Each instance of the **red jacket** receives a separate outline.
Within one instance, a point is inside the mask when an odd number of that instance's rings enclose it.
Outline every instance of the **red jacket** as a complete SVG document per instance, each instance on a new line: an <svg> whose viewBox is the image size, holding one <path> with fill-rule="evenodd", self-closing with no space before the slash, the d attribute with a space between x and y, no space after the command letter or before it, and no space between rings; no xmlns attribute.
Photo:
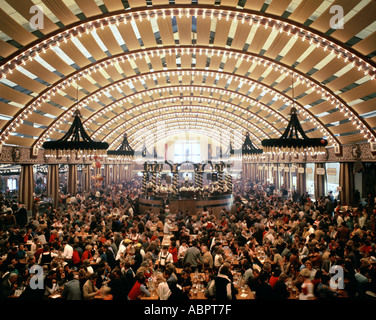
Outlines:
<svg viewBox="0 0 376 320"><path fill-rule="evenodd" d="M141 289L140 288L142 284L140 282L136 281L136 282L132 288L128 295L129 300L137 300L141 293Z"/></svg>

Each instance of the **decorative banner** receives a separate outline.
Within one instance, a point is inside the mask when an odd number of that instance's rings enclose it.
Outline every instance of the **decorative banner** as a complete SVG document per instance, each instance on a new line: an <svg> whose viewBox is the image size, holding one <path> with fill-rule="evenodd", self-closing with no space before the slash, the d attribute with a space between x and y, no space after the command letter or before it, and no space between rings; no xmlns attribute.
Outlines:
<svg viewBox="0 0 376 320"><path fill-rule="evenodd" d="M313 169L311 168L306 168L306 173L308 174L312 174L313 173Z"/></svg>
<svg viewBox="0 0 376 320"><path fill-rule="evenodd" d="M284 168L284 172L289 172L290 170L291 169L287 166L285 167Z"/></svg>
<svg viewBox="0 0 376 320"><path fill-rule="evenodd" d="M280 172L284 170L284 167L280 167L282 166L278 167L278 171L280 171Z"/></svg>
<svg viewBox="0 0 376 320"><path fill-rule="evenodd" d="M296 171L296 167L291 167L290 170L291 173L295 173Z"/></svg>
<svg viewBox="0 0 376 320"><path fill-rule="evenodd" d="M328 176L329 175L336 176L337 175L337 171L336 168L328 168L327 171Z"/></svg>
<svg viewBox="0 0 376 320"><path fill-rule="evenodd" d="M276 167L273 167L274 172L275 171L278 171L278 167L274 166Z"/></svg>
<svg viewBox="0 0 376 320"><path fill-rule="evenodd" d="M304 173L305 171L304 167L299 167L298 169L298 173Z"/></svg>
<svg viewBox="0 0 376 320"><path fill-rule="evenodd" d="M323 168L317 168L316 170L316 174L319 175L324 175L325 173L325 169Z"/></svg>

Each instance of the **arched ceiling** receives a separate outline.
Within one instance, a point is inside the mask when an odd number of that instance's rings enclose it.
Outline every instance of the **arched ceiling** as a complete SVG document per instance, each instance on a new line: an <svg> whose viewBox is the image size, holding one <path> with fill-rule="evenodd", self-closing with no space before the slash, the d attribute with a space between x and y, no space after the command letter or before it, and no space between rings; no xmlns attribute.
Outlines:
<svg viewBox="0 0 376 320"><path fill-rule="evenodd" d="M245 132L249 130L253 142L259 146L262 139L280 137L287 125L292 103L297 107L302 126L309 137L326 137L330 146L375 141L376 115L376 2L372 0L168 0L1 0L0 18L0 143L40 148L45 140L61 138L69 127L74 110L80 108L86 130L96 140L107 141L114 150L121 142L126 131L131 145L136 148L162 137L189 130L222 141L222 136L232 140L237 146L241 145ZM336 4L344 10L344 27L337 29L330 28L334 13L330 10ZM34 4L43 10L43 28L32 29L29 22L35 14L29 11Z"/></svg>

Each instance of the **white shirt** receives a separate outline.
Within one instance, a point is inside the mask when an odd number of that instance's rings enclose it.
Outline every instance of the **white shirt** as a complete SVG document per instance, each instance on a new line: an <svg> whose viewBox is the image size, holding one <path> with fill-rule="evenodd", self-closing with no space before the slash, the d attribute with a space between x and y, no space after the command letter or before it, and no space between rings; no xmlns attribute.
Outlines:
<svg viewBox="0 0 376 320"><path fill-rule="evenodd" d="M125 252L126 251L126 247L123 241L121 241L115 260L119 260L121 256L121 254Z"/></svg>
<svg viewBox="0 0 376 320"><path fill-rule="evenodd" d="M170 223L166 222L164 225L164 233L166 234L170 234L172 229L173 229L173 227Z"/></svg>
<svg viewBox="0 0 376 320"><path fill-rule="evenodd" d="M173 263L173 258L171 253L168 252L167 251L165 255L162 251L159 253L158 260L160 266L164 266L168 264L169 263Z"/></svg>
<svg viewBox="0 0 376 320"><path fill-rule="evenodd" d="M64 248L63 255L64 258L70 260L72 259L73 255L73 247L68 244L66 244Z"/></svg>
<svg viewBox="0 0 376 320"><path fill-rule="evenodd" d="M169 297L171 293L171 292L167 283L168 282L160 282L157 288L157 293L161 301L162 300L167 300Z"/></svg>

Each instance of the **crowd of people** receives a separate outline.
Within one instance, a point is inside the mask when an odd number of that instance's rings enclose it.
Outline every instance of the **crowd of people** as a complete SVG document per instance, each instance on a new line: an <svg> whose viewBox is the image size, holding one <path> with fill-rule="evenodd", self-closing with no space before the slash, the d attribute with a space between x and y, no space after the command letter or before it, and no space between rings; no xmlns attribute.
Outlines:
<svg viewBox="0 0 376 320"><path fill-rule="evenodd" d="M45 211L28 214L23 204L0 198L1 221L0 242L0 299L42 300L55 298L70 300L135 300L150 296L155 291L159 300L186 300L192 298L193 278L202 275L201 287L206 299L234 300L238 291L237 283L248 286L256 299L292 299L376 299L376 210L374 200L365 205L343 206L329 194L313 201L307 193L294 200L292 195L284 196L275 191L275 187L252 181L233 180L234 205L231 210L222 210L218 215L209 207L194 213L182 210L171 212L167 205L158 212L140 212L136 201L141 189L141 181L136 179L125 183L99 189L92 192L73 195L62 194L60 203L48 207ZM168 245L162 243L165 235L170 235Z"/></svg>

